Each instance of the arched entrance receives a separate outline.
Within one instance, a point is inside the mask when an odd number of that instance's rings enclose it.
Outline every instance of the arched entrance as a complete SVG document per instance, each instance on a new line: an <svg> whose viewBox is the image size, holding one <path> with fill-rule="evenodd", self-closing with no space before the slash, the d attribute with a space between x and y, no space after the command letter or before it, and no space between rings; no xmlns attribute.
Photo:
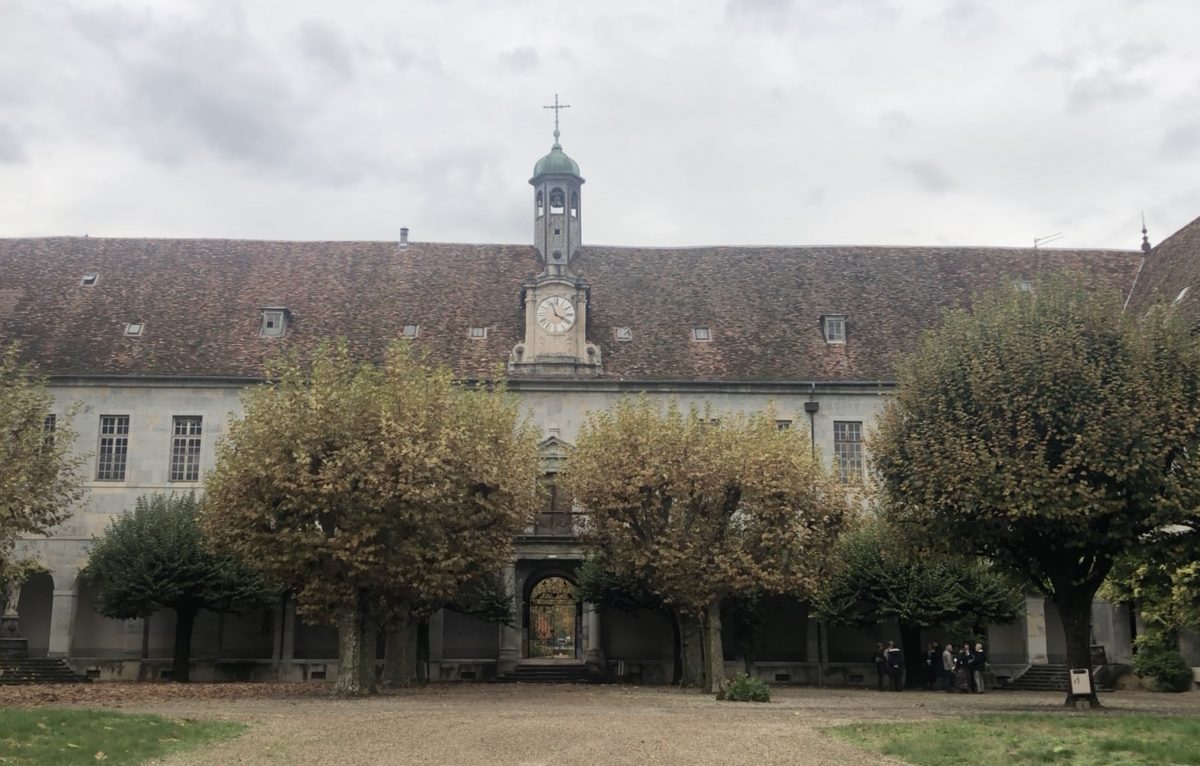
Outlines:
<svg viewBox="0 0 1200 766"><path fill-rule="evenodd" d="M54 585L52 577L48 572L38 572L33 574L22 584L17 609L19 615L21 635L28 640L28 649L30 657L45 657L48 651ZM4 605L0 603L0 610Z"/></svg>
<svg viewBox="0 0 1200 766"><path fill-rule="evenodd" d="M574 584L563 576L551 575L539 580L533 585L525 602L524 623L526 637L524 657L531 659L559 659L575 661L582 658L581 646L582 604L578 599Z"/></svg>

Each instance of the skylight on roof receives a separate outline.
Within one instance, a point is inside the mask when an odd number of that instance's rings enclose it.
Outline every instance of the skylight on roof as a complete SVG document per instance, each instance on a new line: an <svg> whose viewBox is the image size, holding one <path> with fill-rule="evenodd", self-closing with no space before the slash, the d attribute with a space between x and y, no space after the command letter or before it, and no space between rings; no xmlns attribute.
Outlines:
<svg viewBox="0 0 1200 766"><path fill-rule="evenodd" d="M144 324L140 323L126 323L124 330L124 335L130 337L139 337L143 334L144 328Z"/></svg>
<svg viewBox="0 0 1200 766"><path fill-rule="evenodd" d="M469 331L469 337L472 339L487 339L488 327L471 327Z"/></svg>
<svg viewBox="0 0 1200 766"><path fill-rule="evenodd" d="M80 286L93 286L97 284L99 275L95 273L89 273L83 275L80 282Z"/></svg>
<svg viewBox="0 0 1200 766"><path fill-rule="evenodd" d="M402 333L403 337L410 338L414 338L418 336L419 332L419 325L413 324L403 325Z"/></svg>
<svg viewBox="0 0 1200 766"><path fill-rule="evenodd" d="M628 327L616 327L614 330L614 337L616 341L622 341L626 342L632 340L632 329Z"/></svg>
<svg viewBox="0 0 1200 766"><path fill-rule="evenodd" d="M285 335L288 322L288 309L281 307L271 307L267 308L263 308L260 329L260 336L265 337L281 337Z"/></svg>
<svg viewBox="0 0 1200 766"><path fill-rule="evenodd" d="M704 327L702 328L693 328L692 333L692 340L699 342L707 342L712 340L710 328Z"/></svg>

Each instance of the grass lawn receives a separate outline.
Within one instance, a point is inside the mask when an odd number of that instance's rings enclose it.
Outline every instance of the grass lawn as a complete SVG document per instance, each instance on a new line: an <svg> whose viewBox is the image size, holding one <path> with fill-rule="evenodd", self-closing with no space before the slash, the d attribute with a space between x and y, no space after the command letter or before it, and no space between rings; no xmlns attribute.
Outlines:
<svg viewBox="0 0 1200 766"><path fill-rule="evenodd" d="M976 766L1042 764L1078 766L1165 764L1200 764L1200 718L1096 714L980 715L972 717L889 724L856 724L834 728L827 731L854 744L920 766L948 766L958 764Z"/></svg>
<svg viewBox="0 0 1200 766"><path fill-rule="evenodd" d="M150 758L236 736L247 728L242 724L223 722L168 719L153 715L131 715L98 710L0 709L0 765L59 766L102 763L115 765L139 764Z"/></svg>

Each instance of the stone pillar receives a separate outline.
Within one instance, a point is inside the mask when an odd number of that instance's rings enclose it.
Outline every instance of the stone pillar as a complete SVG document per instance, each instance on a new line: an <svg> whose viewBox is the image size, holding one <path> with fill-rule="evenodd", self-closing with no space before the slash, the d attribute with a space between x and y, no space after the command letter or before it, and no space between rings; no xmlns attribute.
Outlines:
<svg viewBox="0 0 1200 766"><path fill-rule="evenodd" d="M1039 595L1028 595L1026 599L1026 619L1027 661L1032 664L1049 664L1048 653L1045 608L1045 598Z"/></svg>
<svg viewBox="0 0 1200 766"><path fill-rule="evenodd" d="M76 581L74 577L67 579L55 579L54 583L49 641L47 657L68 657L71 650L78 599Z"/></svg>
<svg viewBox="0 0 1200 766"><path fill-rule="evenodd" d="M502 573L502 580L506 587L512 588L513 600L513 616L516 626L500 625L500 641L499 656L497 664L497 673L501 675L514 672L520 658L520 641L522 614L522 597L517 585L515 561L505 566Z"/></svg>
<svg viewBox="0 0 1200 766"><path fill-rule="evenodd" d="M145 618L136 618L124 620L122 654L125 658L141 658L143 653L143 647Z"/></svg>
<svg viewBox="0 0 1200 766"><path fill-rule="evenodd" d="M593 666L602 672L604 671L605 661L601 637L601 623L598 605L584 602L584 618L586 629L585 661L588 665Z"/></svg>

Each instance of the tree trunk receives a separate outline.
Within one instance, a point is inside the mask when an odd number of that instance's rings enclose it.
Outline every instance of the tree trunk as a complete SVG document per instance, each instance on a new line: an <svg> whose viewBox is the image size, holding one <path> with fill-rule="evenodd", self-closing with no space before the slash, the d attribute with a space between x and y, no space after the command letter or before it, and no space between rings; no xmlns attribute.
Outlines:
<svg viewBox="0 0 1200 766"><path fill-rule="evenodd" d="M199 609L196 605L188 604L182 604L176 607L176 615L177 619L174 640L173 661L171 675L173 681L180 682L188 682L190 678L190 649L195 620Z"/></svg>
<svg viewBox="0 0 1200 766"><path fill-rule="evenodd" d="M908 688L920 688L925 685L926 679L925 650L921 643L921 627L907 622L900 622L901 648L904 654L905 666L905 674L904 685Z"/></svg>
<svg viewBox="0 0 1200 766"><path fill-rule="evenodd" d="M417 681L418 623L409 616L406 608L403 613L395 622L388 626L386 631L383 682L384 686L395 687L406 687Z"/></svg>
<svg viewBox="0 0 1200 766"><path fill-rule="evenodd" d="M1060 616L1066 642L1068 669L1087 668L1090 680L1092 671L1091 654L1091 614L1094 589L1086 593L1080 592L1072 592L1052 598ZM1087 698L1090 708L1098 708L1102 707L1093 684ZM1076 700L1068 687L1064 706L1073 706Z"/></svg>
<svg viewBox="0 0 1200 766"><path fill-rule="evenodd" d="M704 623L707 691L714 694L720 691L725 679L722 636L722 627L719 601L714 601L709 604L704 613Z"/></svg>
<svg viewBox="0 0 1200 766"><path fill-rule="evenodd" d="M357 589L354 608L342 614L338 620L339 670L334 692L340 696L361 696L375 692L374 662L376 651L376 636L373 628L369 601L365 589Z"/></svg>
<svg viewBox="0 0 1200 766"><path fill-rule="evenodd" d="M704 684L705 672L703 657L703 633L700 621L693 616L676 612L676 618L680 627L682 647L682 670L681 685L686 686L703 688Z"/></svg>

